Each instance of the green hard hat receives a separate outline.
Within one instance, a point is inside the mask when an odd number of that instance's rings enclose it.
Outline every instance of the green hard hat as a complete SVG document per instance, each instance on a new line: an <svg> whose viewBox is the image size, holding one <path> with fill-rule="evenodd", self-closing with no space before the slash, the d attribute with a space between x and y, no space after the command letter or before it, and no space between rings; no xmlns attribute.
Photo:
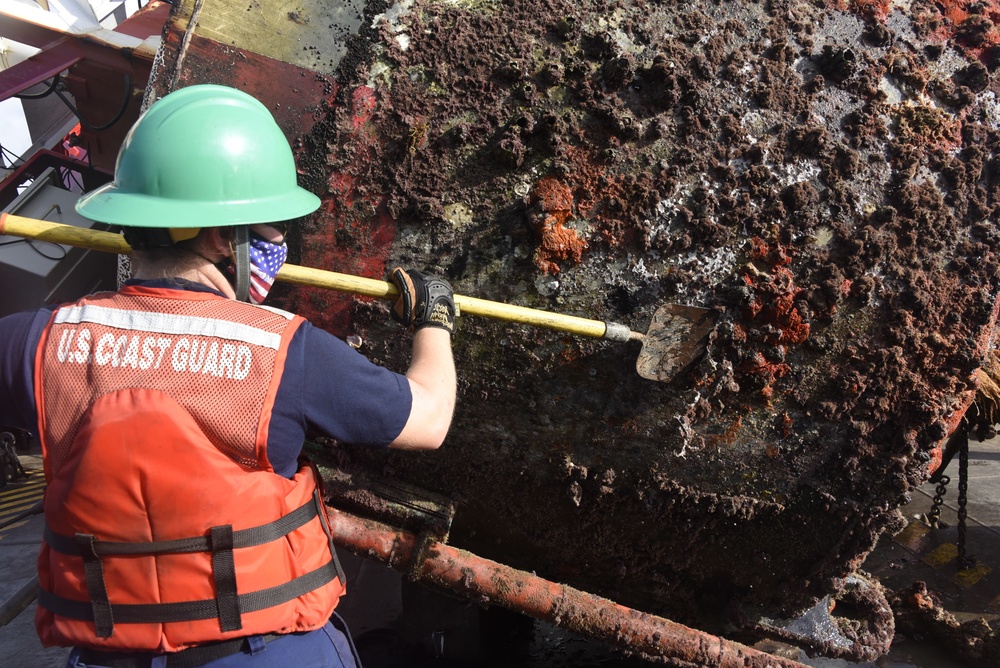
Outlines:
<svg viewBox="0 0 1000 668"><path fill-rule="evenodd" d="M265 106L250 95L232 88L208 84L190 86L171 93L151 105L129 132L118 154L113 181L80 198L75 209L86 218L105 223L134 227L193 228L263 223L293 219L313 212L321 205L318 197L297 185L297 173L289 143Z"/></svg>

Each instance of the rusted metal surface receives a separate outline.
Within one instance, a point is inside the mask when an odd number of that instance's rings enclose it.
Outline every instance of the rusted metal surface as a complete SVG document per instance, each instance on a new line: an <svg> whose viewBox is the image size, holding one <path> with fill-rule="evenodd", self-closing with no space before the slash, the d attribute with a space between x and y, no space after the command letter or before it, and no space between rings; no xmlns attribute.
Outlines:
<svg viewBox="0 0 1000 668"><path fill-rule="evenodd" d="M351 474L339 469L325 470L324 491L329 503L340 510L410 532L429 536L442 543L447 542L455 512L455 505L452 500L405 483L384 478L375 478L359 473Z"/></svg>
<svg viewBox="0 0 1000 668"><path fill-rule="evenodd" d="M211 83L236 86L263 101L291 141L295 142L311 130L316 120L325 112L328 102L336 96L337 86L332 77L303 69L299 66L270 58L250 50L240 48L228 43L220 43L180 29L175 17L164 36L163 58L156 70L146 94L148 100L156 99L175 89L194 83Z"/></svg>
<svg viewBox="0 0 1000 668"><path fill-rule="evenodd" d="M293 112L282 121L296 146L303 180L325 203L293 239L293 262L378 278L393 264L416 265L446 275L460 293L625 323L640 332L663 303L687 303L720 313L703 359L671 383L643 382L631 369L637 351L534 330L462 320L455 345L461 383L455 426L438 454L376 453L341 443L335 462L377 473L386 471L459 500L450 541L494 560L698 627L752 629L760 617L791 616L840 591L882 534L898 526L897 508L931 472L938 450L976 395L976 371L989 348L1000 286L995 219L1000 205L997 3L826 3L736 0L706 5L631 2L369 0L336 67L325 66L328 42L303 39L304 53L320 53L297 76L323 82L325 96L267 89L267 75L233 77L188 53L172 70L183 44L216 41L205 53L256 51L238 35L199 36L193 2L181 3L174 16L157 87L208 81L250 86L274 111L301 104L310 129L298 137ZM402 371L407 352L381 303L293 289L277 294L284 305L337 334L357 336L366 356ZM263 14L294 32L297 19L264 4L249 6L241 34ZM840 620L860 645L880 646L885 633Z"/></svg>
<svg viewBox="0 0 1000 668"><path fill-rule="evenodd" d="M610 601L477 556L436 541L418 552L418 536L385 525L331 509L331 529L337 544L357 554L385 563L393 568L413 574L416 580L440 587L486 605L500 605L653 658L667 659L676 666L731 668L806 668L801 663L767 654L734 642L689 628L666 619L627 608Z"/></svg>

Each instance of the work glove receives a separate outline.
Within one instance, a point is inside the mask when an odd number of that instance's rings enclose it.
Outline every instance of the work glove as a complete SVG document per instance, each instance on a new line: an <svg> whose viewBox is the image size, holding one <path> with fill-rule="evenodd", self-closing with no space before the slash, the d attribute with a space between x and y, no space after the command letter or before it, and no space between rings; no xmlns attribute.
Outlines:
<svg viewBox="0 0 1000 668"><path fill-rule="evenodd" d="M425 327L435 327L444 329L454 335L456 310L452 287L446 280L417 270L405 270L398 267L392 270L390 278L401 293L390 311L393 319L407 327L409 331L414 332Z"/></svg>

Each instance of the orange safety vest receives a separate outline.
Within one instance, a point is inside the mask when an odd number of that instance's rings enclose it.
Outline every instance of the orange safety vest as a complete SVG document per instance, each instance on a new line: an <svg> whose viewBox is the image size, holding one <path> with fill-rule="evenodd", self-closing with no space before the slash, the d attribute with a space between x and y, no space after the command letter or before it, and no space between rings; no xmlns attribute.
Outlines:
<svg viewBox="0 0 1000 668"><path fill-rule="evenodd" d="M44 645L79 645L97 649L169 652L207 642L251 635L311 630L325 625L344 590L344 580L334 551L317 471L305 463L291 480L275 473L265 452L271 412L291 338L303 319L276 309L250 305L206 293L128 286L118 292L96 294L55 310L41 341L35 363L35 386L47 487L44 504L46 530L38 564L40 587L35 626Z"/></svg>

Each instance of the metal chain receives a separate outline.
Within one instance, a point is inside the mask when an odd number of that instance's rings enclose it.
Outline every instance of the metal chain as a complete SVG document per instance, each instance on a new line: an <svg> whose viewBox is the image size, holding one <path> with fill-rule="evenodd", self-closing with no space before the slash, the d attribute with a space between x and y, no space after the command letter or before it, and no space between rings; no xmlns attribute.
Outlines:
<svg viewBox="0 0 1000 668"><path fill-rule="evenodd" d="M973 567L976 563L975 557L968 556L966 550L967 545L966 540L967 501L968 483L968 468L969 442L967 436L962 441L959 452L958 517L958 565L961 570L966 570Z"/></svg>
<svg viewBox="0 0 1000 668"><path fill-rule="evenodd" d="M959 460L959 469L957 523L957 565L960 570L968 570L977 564L976 557L967 555L967 524L969 436L971 427L967 417L959 427L961 431L955 435L960 439L958 450ZM931 508L926 515L928 524L935 529L941 528L940 520L941 510L950 479L947 475L943 475L939 478Z"/></svg>
<svg viewBox="0 0 1000 668"><path fill-rule="evenodd" d="M939 519L940 521L941 508L943 504L945 495L947 491L947 486L950 482L950 477L942 474L935 490L935 494L931 508L927 514L927 521L930 527L937 529L940 528Z"/></svg>

